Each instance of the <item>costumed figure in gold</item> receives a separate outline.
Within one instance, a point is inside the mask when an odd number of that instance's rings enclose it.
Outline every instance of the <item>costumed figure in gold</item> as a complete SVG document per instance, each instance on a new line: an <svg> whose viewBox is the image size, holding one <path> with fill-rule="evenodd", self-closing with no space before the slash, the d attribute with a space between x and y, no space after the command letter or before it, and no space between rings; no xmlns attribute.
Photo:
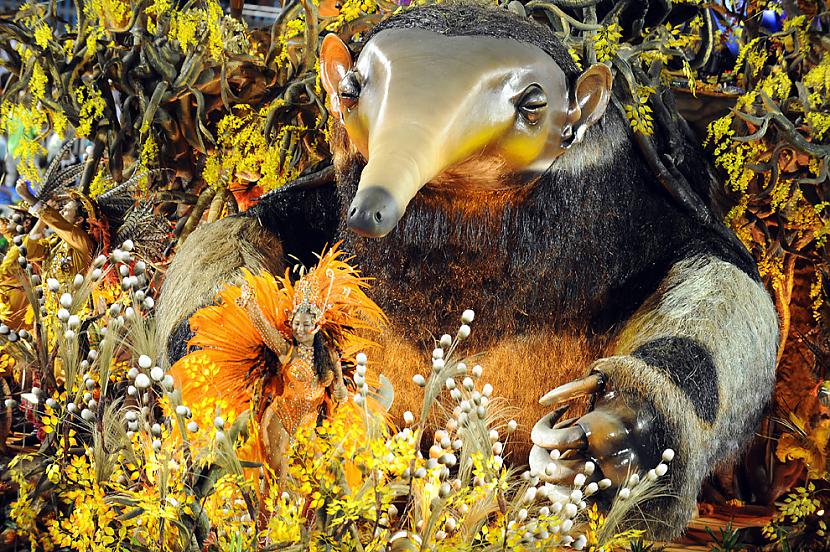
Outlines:
<svg viewBox="0 0 830 552"><path fill-rule="evenodd" d="M162 217L154 213L154 203L144 198L138 205L133 193L141 180L162 171L139 171L123 182L117 183L106 177L101 185L104 191L93 198L73 187L85 169L85 163L76 163L58 171L60 160L72 144L68 142L50 165L36 194L28 181L20 181L15 190L29 205L29 211L38 221L25 239L29 260L42 263L41 274L42 278L52 277L62 281L87 271L95 254L110 251L110 245L120 246L127 240L133 241L140 256L150 261L160 258L170 233L169 225ZM47 227L52 230L51 236L44 235Z"/></svg>
<svg viewBox="0 0 830 552"><path fill-rule="evenodd" d="M24 324L28 303L26 296L17 276L19 269L19 246L24 243L23 236L31 230L35 222L33 218L25 214L25 210L14 208L12 210L24 212L14 212L11 219L0 221L0 231L9 243L8 247L0 264L0 323L4 324L13 329L18 329Z"/></svg>
<svg viewBox="0 0 830 552"><path fill-rule="evenodd" d="M86 275L96 254L109 253L111 244L121 245L128 240L134 242L137 256L151 262L160 258L170 233L169 223L154 212L154 203L146 200L137 205L133 193L141 178L160 171L139 171L121 184L105 178L101 187L105 190L94 199L78 190L78 180L86 169L86 164L79 162L61 168L61 162L74 143L68 141L51 162L37 184L22 179L15 188L25 202L13 209L28 212L29 218L17 212L10 236L12 243L0 264L0 324L8 331L33 330L34 316L33 307L26 293L24 281L27 277L20 269L23 254L34 267L32 286L45 285L48 279L55 279L62 285L72 282L76 275ZM111 303L120 293L119 276L112 271L104 283L93 291L94 302ZM58 321L53 317L46 317L46 326L50 335L56 335ZM54 311L58 308L56 296L52 296L44 308ZM0 345L0 364L9 358ZM28 219L35 221L32 226L24 224Z"/></svg>
<svg viewBox="0 0 830 552"><path fill-rule="evenodd" d="M82 206L79 199L66 197L67 187L83 173L83 164L77 163L61 169L60 163L72 144L68 142L52 161L43 175L36 194L30 187L30 182L23 180L19 181L16 189L29 206L28 210L34 221L34 226L15 224L11 238L15 246L10 246L0 266L0 300L9 308L1 322L16 330L31 324L31 309L21 283L18 264L21 248L26 251L28 259L40 264L47 264L40 273L44 278L51 277L53 271L67 272L77 267L70 277L90 264L96 240L90 235L90 224L95 225L94 208L91 215ZM53 204L62 198L67 198L59 210L54 208ZM45 232L48 227L55 231L52 236L47 237ZM16 217L22 222L28 218L17 213Z"/></svg>
<svg viewBox="0 0 830 552"><path fill-rule="evenodd" d="M31 204L29 211L38 220L25 241L29 260L42 263L41 270L42 275L64 281L79 273L83 274L91 264L93 254L97 248L97 242L102 241L107 232L104 222L96 216L96 211L92 202L81 194L73 191L67 192L60 210L37 198L28 188L27 183L21 182L17 187L18 193ZM49 237L45 236L45 231L48 226L53 232ZM94 239L93 234L99 239Z"/></svg>
<svg viewBox="0 0 830 552"><path fill-rule="evenodd" d="M194 349L171 368L176 381L182 382L183 399L189 403L206 399L237 415L249 409L258 430L257 455L283 480L287 472L288 449L299 427L316 425L318 418L339 403L345 402L348 395L343 376L342 363L350 363L354 355L373 343L358 335L378 330L384 322L383 312L364 292L367 282L351 266L335 246L321 255L318 264L293 283L289 269L280 279L267 274L254 275L246 271L241 285L227 287L220 292L215 305L200 309L190 317L189 324L195 335L187 344Z"/></svg>

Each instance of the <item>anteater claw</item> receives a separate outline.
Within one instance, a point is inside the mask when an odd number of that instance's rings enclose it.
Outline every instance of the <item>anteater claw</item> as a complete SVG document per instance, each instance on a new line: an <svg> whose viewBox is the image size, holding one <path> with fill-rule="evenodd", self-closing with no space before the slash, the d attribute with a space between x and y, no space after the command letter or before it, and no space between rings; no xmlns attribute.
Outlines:
<svg viewBox="0 0 830 552"><path fill-rule="evenodd" d="M563 460L561 459L553 460L548 450L534 445L529 456L529 464L531 469L531 473L537 476L543 481L565 485L571 485L575 477L581 468L584 467L585 461L580 459L570 460Z"/></svg>
<svg viewBox="0 0 830 552"><path fill-rule="evenodd" d="M561 418L569 408L571 406L567 404L556 408L555 410L543 418L547 423L551 427L556 427Z"/></svg>
<svg viewBox="0 0 830 552"><path fill-rule="evenodd" d="M572 417L567 419L560 421L554 425L553 424L553 429L559 429L573 425L579 418L577 417Z"/></svg>
<svg viewBox="0 0 830 552"><path fill-rule="evenodd" d="M552 390L542 397L539 401L541 405L547 406L595 393L601 390L603 382L602 374L594 373L584 378L564 384Z"/></svg>
<svg viewBox="0 0 830 552"><path fill-rule="evenodd" d="M531 439L534 444L540 447L551 449L565 450L572 449L583 449L587 448L588 444L586 433L579 425L575 425L561 429L555 429L547 425L543 419L535 425L531 433Z"/></svg>

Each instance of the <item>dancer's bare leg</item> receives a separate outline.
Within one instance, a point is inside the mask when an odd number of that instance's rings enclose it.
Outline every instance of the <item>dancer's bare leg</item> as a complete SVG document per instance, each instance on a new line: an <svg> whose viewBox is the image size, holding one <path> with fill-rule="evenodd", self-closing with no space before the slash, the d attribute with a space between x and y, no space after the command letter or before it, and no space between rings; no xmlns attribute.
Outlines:
<svg viewBox="0 0 830 552"><path fill-rule="evenodd" d="M289 447L291 440L290 435L280 421L276 410L282 405L278 402L274 402L266 408L262 418L260 432L265 451L265 459L268 465L278 476L279 487L283 488L288 472Z"/></svg>

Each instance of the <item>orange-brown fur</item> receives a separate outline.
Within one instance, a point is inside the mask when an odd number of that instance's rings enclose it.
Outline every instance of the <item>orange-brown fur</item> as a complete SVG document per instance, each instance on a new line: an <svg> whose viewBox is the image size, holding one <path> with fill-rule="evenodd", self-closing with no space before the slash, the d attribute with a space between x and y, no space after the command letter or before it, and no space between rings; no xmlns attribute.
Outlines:
<svg viewBox="0 0 830 552"><path fill-rule="evenodd" d="M522 187L516 184L515 176L501 157L482 154L452 166L427 184L427 188L439 189L456 193L473 193L488 192L513 193L521 192Z"/></svg>
<svg viewBox="0 0 830 552"><path fill-rule="evenodd" d="M456 354L458 360L469 354L470 358L466 363L468 375L475 364L480 364L484 370L478 389L488 382L494 387L493 397L501 399L502 406L494 408L508 417L517 420L518 430L510 437L509 452L518 458L526 458L530 445L530 431L535 423L551 410L538 404L541 394L559 385L585 375L590 364L604 354L605 344L602 340L590 341L583 336L541 333L502 339L491 349L483 351L470 350L462 344ZM379 342L381 346L370 355L369 365L372 370L381 372L394 383L395 399L391 411L392 419L399 423L405 411L420 412L423 402L424 390L412 382L412 377L419 373L428 378L431 372L431 349L420 350L399 337L399 332L388 330ZM457 383L461 385L462 377L457 377ZM574 416L580 413L578 408L573 411ZM446 420L435 420L440 424Z"/></svg>

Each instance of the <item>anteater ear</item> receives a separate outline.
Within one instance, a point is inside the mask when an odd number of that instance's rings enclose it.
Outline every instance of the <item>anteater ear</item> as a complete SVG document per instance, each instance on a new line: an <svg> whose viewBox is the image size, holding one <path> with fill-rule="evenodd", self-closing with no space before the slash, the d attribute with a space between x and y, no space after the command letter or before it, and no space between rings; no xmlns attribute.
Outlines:
<svg viewBox="0 0 830 552"><path fill-rule="evenodd" d="M594 64L578 78L574 89L573 100L568 113L569 122L573 128L574 142L580 141L584 135L585 131L602 117L606 109L611 96L612 76L610 69L605 64Z"/></svg>
<svg viewBox="0 0 830 552"><path fill-rule="evenodd" d="M335 34L327 34L322 42L320 54L320 74L322 83L330 98L332 110L340 114L340 103L338 95L338 87L343 77L353 66L352 56L346 44Z"/></svg>

